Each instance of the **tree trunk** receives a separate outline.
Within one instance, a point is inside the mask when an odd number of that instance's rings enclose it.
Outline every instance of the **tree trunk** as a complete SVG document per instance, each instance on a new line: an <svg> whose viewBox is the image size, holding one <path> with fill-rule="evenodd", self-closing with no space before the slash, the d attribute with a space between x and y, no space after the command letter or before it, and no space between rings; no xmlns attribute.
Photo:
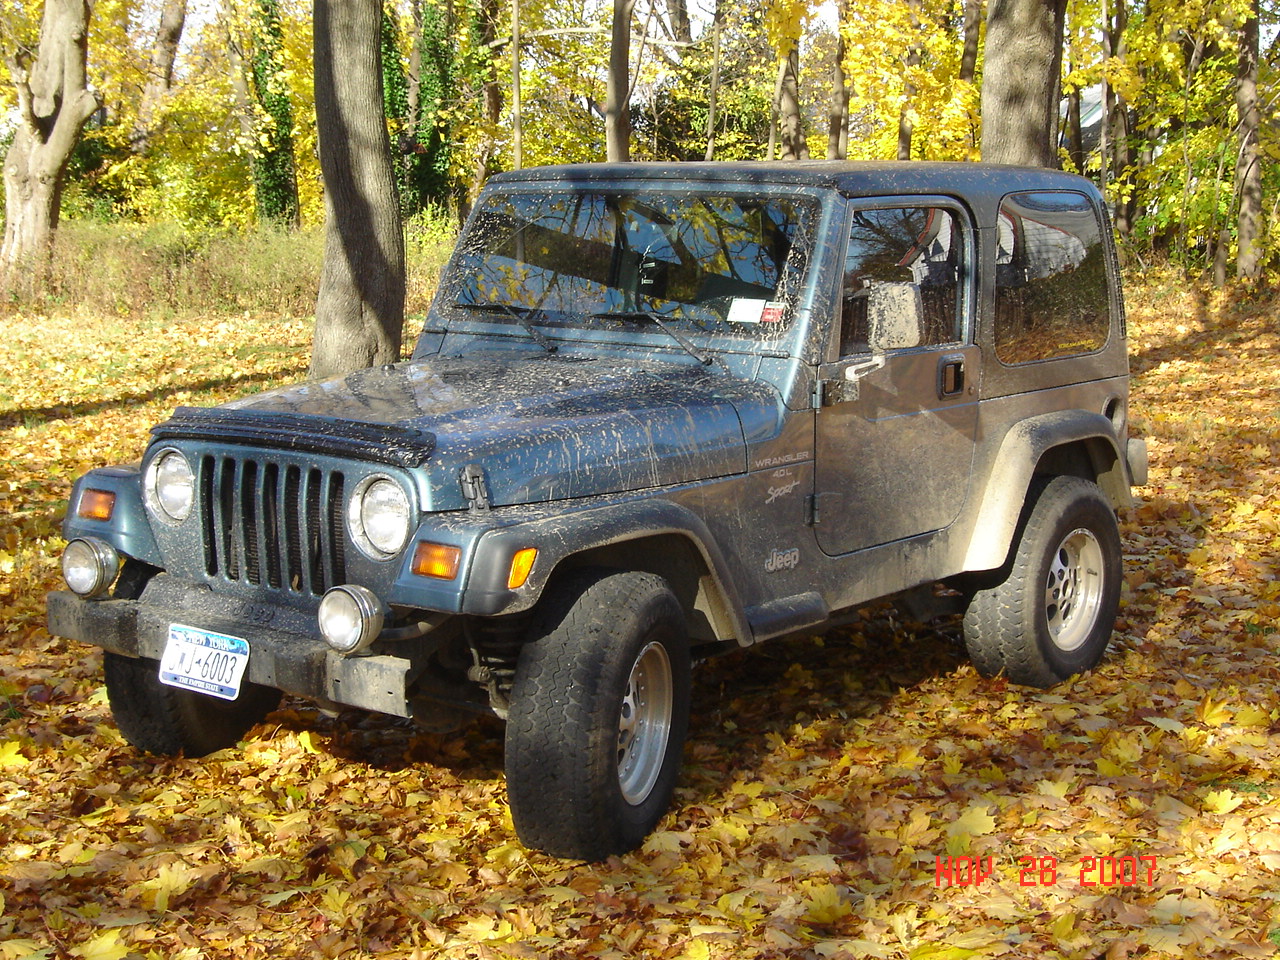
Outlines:
<svg viewBox="0 0 1280 960"><path fill-rule="evenodd" d="M381 0L315 0L315 98L326 212L324 260L317 303L311 376L328 377L399 359L405 298L405 256L401 222L395 192L388 133L384 119L380 47Z"/></svg>
<svg viewBox="0 0 1280 960"><path fill-rule="evenodd" d="M445 3L442 9L434 3L425 4L420 0L411 2L412 34L406 95L405 137L399 148L407 153L402 160L415 202L407 209L416 210L429 205L447 206L454 198L450 173L450 154L453 147L449 120L442 113L454 96L457 65L452 3Z"/></svg>
<svg viewBox="0 0 1280 960"><path fill-rule="evenodd" d="M692 42L692 28L686 0L670 0L667 4L672 31L673 38L677 43L688 44ZM720 17L719 5L717 1L714 17Z"/></svg>
<svg viewBox="0 0 1280 960"><path fill-rule="evenodd" d="M235 21L235 14L228 0L222 0L219 13L228 53L229 76L236 108L235 112L240 130L240 146L250 152L255 145L254 114L249 85L249 74L244 58L247 44Z"/></svg>
<svg viewBox="0 0 1280 960"><path fill-rule="evenodd" d="M161 17L149 63L147 76L129 143L130 150L137 155L145 154L149 148L151 139L155 132L157 113L162 102L172 87L174 65L185 22L188 0L164 0L161 11Z"/></svg>
<svg viewBox="0 0 1280 960"><path fill-rule="evenodd" d="M1126 108L1124 99L1117 94L1114 100L1115 108L1113 113L1112 136L1113 160L1112 167L1113 179L1125 178L1135 189L1129 190L1126 196L1117 199L1113 213L1115 229L1120 236L1127 237L1132 233L1137 212L1138 195L1137 188L1138 184L1134 175L1135 159L1133 143L1136 112Z"/></svg>
<svg viewBox="0 0 1280 960"><path fill-rule="evenodd" d="M981 150L982 161L1048 167L1057 167L1056 139L1066 0L991 0L988 8L986 50L981 96L982 133Z"/></svg>
<svg viewBox="0 0 1280 960"><path fill-rule="evenodd" d="M963 0L962 51L961 62L957 79L961 82L972 85L976 78L976 68L980 44L982 20L982 0ZM971 108L969 114L969 128L972 147L977 148L979 143L980 119Z"/></svg>
<svg viewBox="0 0 1280 960"><path fill-rule="evenodd" d="M769 133L765 158L770 161L774 159L778 138L779 118L784 85L789 68L789 59L783 59L777 62L776 80L771 103Z"/></svg>
<svg viewBox="0 0 1280 960"><path fill-rule="evenodd" d="M982 0L964 0L963 9L963 43L961 63L957 80L970 83L975 80L981 30Z"/></svg>
<svg viewBox="0 0 1280 960"><path fill-rule="evenodd" d="M1067 126L1067 152L1075 171L1080 174L1084 173L1085 156L1083 144L1083 136L1081 110L1081 97L1079 88L1073 88L1068 95Z"/></svg>
<svg viewBox="0 0 1280 960"><path fill-rule="evenodd" d="M723 21L722 0L716 0L713 22L712 68L708 98L708 107L706 137L707 141L704 160L708 162L714 160L715 148L715 133L717 100L719 94Z"/></svg>
<svg viewBox="0 0 1280 960"><path fill-rule="evenodd" d="M1261 159L1259 149L1260 114L1258 100L1259 1L1253 0L1249 17L1241 27L1235 95L1239 128L1239 147L1236 171L1236 187L1239 198L1236 269L1238 279L1255 280L1261 275L1262 255L1260 240L1262 205Z"/></svg>
<svg viewBox="0 0 1280 960"><path fill-rule="evenodd" d="M512 0L511 28L512 120L512 164L514 169L519 170L523 167L522 150L522 137L523 131L521 77L522 67L522 43L520 17L520 0Z"/></svg>
<svg viewBox="0 0 1280 960"><path fill-rule="evenodd" d="M503 107L503 88L497 78L494 60L493 47L497 37L498 0L480 0L476 14L476 25L478 36L477 47L485 58L477 67L480 75L484 122L474 156L471 181L467 195L459 205L459 217L464 219L489 174L489 165L496 151L496 133Z"/></svg>
<svg viewBox="0 0 1280 960"><path fill-rule="evenodd" d="M786 160L808 159L808 150L804 136L798 88L799 62L799 47L795 45L784 62L780 79L778 104L780 143L780 158Z"/></svg>
<svg viewBox="0 0 1280 960"><path fill-rule="evenodd" d="M410 48L408 70L406 77L406 105L407 109L405 133L411 142L416 140L421 109L424 35L422 0L410 0L410 19L412 34L410 40Z"/></svg>
<svg viewBox="0 0 1280 960"><path fill-rule="evenodd" d="M25 277L31 290L39 284L58 221L62 186L67 164L85 122L100 107L98 97L88 89L86 78L87 28L90 9L86 0L47 0L44 7L37 54L33 65L23 53L10 60L9 67L17 93L18 113L14 138L4 160L5 226L0 252L0 288L15 288L20 277Z"/></svg>
<svg viewBox="0 0 1280 960"><path fill-rule="evenodd" d="M629 162L630 118L629 110L630 78L630 45L631 23L635 0L614 0L605 113L607 159L612 162Z"/></svg>
<svg viewBox="0 0 1280 960"><path fill-rule="evenodd" d="M896 159L900 161L909 161L911 157L911 149L914 127L911 109L911 103L917 92L915 86L908 80L904 85L904 101L899 113L898 136L897 142Z"/></svg>
<svg viewBox="0 0 1280 960"><path fill-rule="evenodd" d="M1120 237L1129 237L1132 233L1137 212L1139 182L1132 171L1135 165L1134 130L1137 122L1135 111L1130 108L1123 95L1108 85L1110 123L1108 139L1111 146L1110 166L1113 179L1125 179L1131 188L1116 200L1113 214L1114 226ZM1110 31L1111 56L1124 63L1128 55L1127 40L1128 9L1126 0L1110 0L1114 10L1114 24Z"/></svg>
<svg viewBox="0 0 1280 960"><path fill-rule="evenodd" d="M832 68L832 92L828 120L828 140L826 154L827 159L846 159L848 154L848 129L851 92L844 62L847 55L847 46L841 28L848 15L848 0L842 0L837 9L836 42Z"/></svg>
<svg viewBox="0 0 1280 960"><path fill-rule="evenodd" d="M922 58L922 50L920 44L912 43L908 47L904 61L904 76L903 99L899 114L897 157L898 161L909 161L911 157L911 149L914 130L914 102L919 89L913 79ZM916 32L921 32L921 27L918 11L919 0L906 0L912 27Z"/></svg>
<svg viewBox="0 0 1280 960"><path fill-rule="evenodd" d="M1101 114L1099 129L1099 186L1106 193L1111 174L1111 155L1110 148L1112 105L1113 90L1105 72L1101 78L1100 102ZM1114 55L1113 31L1111 18L1104 0L1100 36L1103 62L1109 61Z"/></svg>
<svg viewBox="0 0 1280 960"><path fill-rule="evenodd" d="M914 130L914 101L918 91L917 87L911 78L921 59L921 48L913 43L908 49L905 60L905 76L903 90L903 100L899 114L897 153L896 158L900 161L909 161L911 157L911 149ZM912 17L913 25L918 27L914 13Z"/></svg>
<svg viewBox="0 0 1280 960"><path fill-rule="evenodd" d="M1231 238L1231 230L1224 226L1220 231L1214 248L1213 263L1213 282L1215 286L1222 287L1226 284Z"/></svg>

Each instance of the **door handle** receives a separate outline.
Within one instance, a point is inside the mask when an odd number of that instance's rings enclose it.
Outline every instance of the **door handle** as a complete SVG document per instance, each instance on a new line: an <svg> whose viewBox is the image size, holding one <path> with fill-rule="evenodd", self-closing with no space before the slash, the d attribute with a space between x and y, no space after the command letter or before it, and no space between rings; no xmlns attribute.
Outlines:
<svg viewBox="0 0 1280 960"><path fill-rule="evenodd" d="M944 355L939 360L937 382L937 394L939 399L946 399L961 396L965 391L965 373L964 364L965 358L963 354Z"/></svg>

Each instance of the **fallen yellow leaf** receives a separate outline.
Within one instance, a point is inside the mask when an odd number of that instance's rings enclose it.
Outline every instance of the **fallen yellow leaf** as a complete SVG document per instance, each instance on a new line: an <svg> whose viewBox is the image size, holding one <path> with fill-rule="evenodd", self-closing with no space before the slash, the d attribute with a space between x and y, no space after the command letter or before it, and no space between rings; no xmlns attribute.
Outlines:
<svg viewBox="0 0 1280 960"><path fill-rule="evenodd" d="M1269 726L1271 722L1271 713L1253 704L1246 704L1236 711L1233 720L1235 724L1242 726Z"/></svg>
<svg viewBox="0 0 1280 960"><path fill-rule="evenodd" d="M1226 814L1240 806L1244 800L1229 789L1208 792L1203 799L1203 807L1206 812L1217 814Z"/></svg>
<svg viewBox="0 0 1280 960"><path fill-rule="evenodd" d="M8 741L0 744L0 769L16 768L27 766L30 762L20 751L19 743L15 741Z"/></svg>
<svg viewBox="0 0 1280 960"><path fill-rule="evenodd" d="M991 833L995 826L995 818L987 812L989 804L984 802L970 805L961 816L947 826L947 834L953 836L962 834L970 836L981 836Z"/></svg>
<svg viewBox="0 0 1280 960"><path fill-rule="evenodd" d="M1207 693L1197 708L1197 717L1200 721L1209 726L1220 726L1231 720L1232 714L1225 702L1213 700Z"/></svg>
<svg viewBox="0 0 1280 960"><path fill-rule="evenodd" d="M120 941L120 931L112 929L105 932L70 950L71 954L84 960L121 960L129 954L129 947Z"/></svg>
<svg viewBox="0 0 1280 960"><path fill-rule="evenodd" d="M806 884L808 888L808 895L803 902L805 920L818 925L829 926L852 913L852 906L843 899L838 889L829 882Z"/></svg>

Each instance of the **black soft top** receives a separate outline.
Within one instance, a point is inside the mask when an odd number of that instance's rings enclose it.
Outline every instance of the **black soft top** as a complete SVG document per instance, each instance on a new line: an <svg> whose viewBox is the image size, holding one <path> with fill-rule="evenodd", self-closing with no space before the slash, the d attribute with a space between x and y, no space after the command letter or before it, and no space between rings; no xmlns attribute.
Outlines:
<svg viewBox="0 0 1280 960"><path fill-rule="evenodd" d="M968 162L878 161L813 161L641 163L594 163L537 167L497 174L489 179L495 186L521 184L578 188L640 181L681 181L692 184L740 183L787 186L810 186L837 190L850 196L910 195L925 194L954 196L982 209L996 205L1009 192L1029 191L1076 190L1100 201L1096 187L1085 178L1051 169Z"/></svg>

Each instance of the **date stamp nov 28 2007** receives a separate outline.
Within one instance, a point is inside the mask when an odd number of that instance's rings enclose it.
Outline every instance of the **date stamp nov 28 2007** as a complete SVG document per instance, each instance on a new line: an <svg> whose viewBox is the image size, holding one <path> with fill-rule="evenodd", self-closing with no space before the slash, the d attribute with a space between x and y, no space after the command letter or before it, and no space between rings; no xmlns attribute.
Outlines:
<svg viewBox="0 0 1280 960"><path fill-rule="evenodd" d="M1076 863L1063 865L1063 870L1074 870L1077 882L1084 887L1149 886L1154 883L1157 871L1157 857L1150 855L1135 856L1082 856ZM940 856L936 856L935 887L952 886L977 886L996 874L996 857ZM1019 886L1045 886L1057 884L1059 878L1059 861L1053 856L1022 856L1017 859Z"/></svg>

